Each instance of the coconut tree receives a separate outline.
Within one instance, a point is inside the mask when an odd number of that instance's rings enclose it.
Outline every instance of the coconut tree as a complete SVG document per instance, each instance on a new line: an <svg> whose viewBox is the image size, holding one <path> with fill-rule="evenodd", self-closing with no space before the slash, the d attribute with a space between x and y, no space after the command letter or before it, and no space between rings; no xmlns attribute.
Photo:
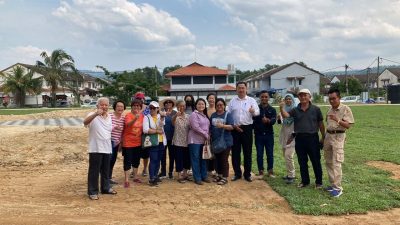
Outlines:
<svg viewBox="0 0 400 225"><path fill-rule="evenodd" d="M37 60L36 69L43 75L43 79L48 83L46 84L50 87L51 99L51 106L55 108L56 102L56 91L59 86L65 86L65 81L68 73L75 70L74 59L62 49L56 49L49 55L44 51L39 55L43 58L43 62Z"/></svg>
<svg viewBox="0 0 400 225"><path fill-rule="evenodd" d="M4 83L2 87L5 93L9 92L13 93L15 102L18 107L24 107L25 103L25 96L27 91L31 92L33 90L38 90L40 85L40 93L41 91L41 78L33 78L33 72L30 70L25 71L24 67L17 66L12 69L12 71L8 73L4 73L0 74L4 78Z"/></svg>

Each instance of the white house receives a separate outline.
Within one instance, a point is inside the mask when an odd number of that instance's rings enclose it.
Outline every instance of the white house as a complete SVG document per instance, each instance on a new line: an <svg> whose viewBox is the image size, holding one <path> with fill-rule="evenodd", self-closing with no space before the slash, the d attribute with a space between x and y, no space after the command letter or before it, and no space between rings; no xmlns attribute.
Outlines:
<svg viewBox="0 0 400 225"><path fill-rule="evenodd" d="M256 94L263 90L269 90L274 89L280 91L282 95L288 92L297 93L300 89L304 88L308 88L311 93L321 94L321 86L323 89L330 88L325 85L329 85L330 81L329 79L319 72L315 70L296 62L294 62L270 70L263 73L251 76L242 81L247 82L248 92L252 94Z"/></svg>
<svg viewBox="0 0 400 225"><path fill-rule="evenodd" d="M83 79L77 83L81 99L92 98L99 96L99 92L103 87L102 83L98 82L97 78L91 76L87 74L80 73ZM32 96L27 94L25 102L26 102L26 105L40 105L46 106L51 96L51 92L50 87L47 82L43 82L42 87L42 94L37 96ZM43 74L38 73L34 65L25 64L21 63L17 63L0 71L2 73L11 73L14 68L18 66L22 67L25 71L32 70L34 73L33 78L43 77ZM59 86L56 91L56 95L58 100L70 100L72 103L73 94L72 90L65 86ZM73 84L75 82L72 78L68 78L65 80L66 84ZM12 93L2 93L0 90L0 97L6 96L10 96L12 101ZM4 80L0 79L0 86L3 84Z"/></svg>
<svg viewBox="0 0 400 225"><path fill-rule="evenodd" d="M400 83L400 68L387 68L379 75L378 80L378 87L380 88L385 87L390 84L396 84Z"/></svg>
<svg viewBox="0 0 400 225"><path fill-rule="evenodd" d="M227 99L231 99L236 93L235 83L229 83L229 76L230 74L228 70L220 69L214 67L210 67L204 66L196 62L168 73L166 75L167 78L170 78L170 84L168 92L169 92L170 96L175 96L176 99L183 99L184 96L190 94L197 98L201 97L204 98L210 93L215 93L217 97L221 97Z"/></svg>

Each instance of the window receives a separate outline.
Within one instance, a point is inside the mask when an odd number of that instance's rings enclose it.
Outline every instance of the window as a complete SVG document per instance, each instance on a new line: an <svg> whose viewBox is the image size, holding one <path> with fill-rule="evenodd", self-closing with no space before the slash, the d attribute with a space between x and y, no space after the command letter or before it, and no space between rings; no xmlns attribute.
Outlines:
<svg viewBox="0 0 400 225"><path fill-rule="evenodd" d="M215 76L215 84L223 84L227 83L226 80L226 76Z"/></svg>
<svg viewBox="0 0 400 225"><path fill-rule="evenodd" d="M213 77L211 76L199 76L197 77L193 77L193 83L196 84L213 84Z"/></svg>
<svg viewBox="0 0 400 225"><path fill-rule="evenodd" d="M172 84L191 84L191 77L173 77L172 80Z"/></svg>
<svg viewBox="0 0 400 225"><path fill-rule="evenodd" d="M299 85L302 85L302 79L299 79Z"/></svg>

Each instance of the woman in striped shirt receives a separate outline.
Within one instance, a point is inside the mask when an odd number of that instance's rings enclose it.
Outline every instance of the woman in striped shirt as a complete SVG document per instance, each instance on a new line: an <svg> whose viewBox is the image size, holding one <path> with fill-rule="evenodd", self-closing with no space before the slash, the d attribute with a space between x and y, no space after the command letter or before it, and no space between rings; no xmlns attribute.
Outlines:
<svg viewBox="0 0 400 225"><path fill-rule="evenodd" d="M112 141L112 154L110 162L110 170L109 174L110 184L117 184L112 178L113 168L115 164L117 158L117 154L121 147L121 142L124 125L125 116L123 113L126 108L125 103L122 101L118 100L113 103L113 108L114 112L110 114L112 122L111 143Z"/></svg>

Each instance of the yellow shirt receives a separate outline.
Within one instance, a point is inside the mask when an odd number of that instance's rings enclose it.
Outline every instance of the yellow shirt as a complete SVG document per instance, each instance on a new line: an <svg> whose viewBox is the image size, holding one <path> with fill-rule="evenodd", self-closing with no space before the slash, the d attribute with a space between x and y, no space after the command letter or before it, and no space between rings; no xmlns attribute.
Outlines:
<svg viewBox="0 0 400 225"><path fill-rule="evenodd" d="M157 114L156 116L152 116L152 118L157 127L158 130L159 126L158 124L159 124L157 120ZM163 142L163 135L161 134L159 134L158 137L159 142Z"/></svg>

